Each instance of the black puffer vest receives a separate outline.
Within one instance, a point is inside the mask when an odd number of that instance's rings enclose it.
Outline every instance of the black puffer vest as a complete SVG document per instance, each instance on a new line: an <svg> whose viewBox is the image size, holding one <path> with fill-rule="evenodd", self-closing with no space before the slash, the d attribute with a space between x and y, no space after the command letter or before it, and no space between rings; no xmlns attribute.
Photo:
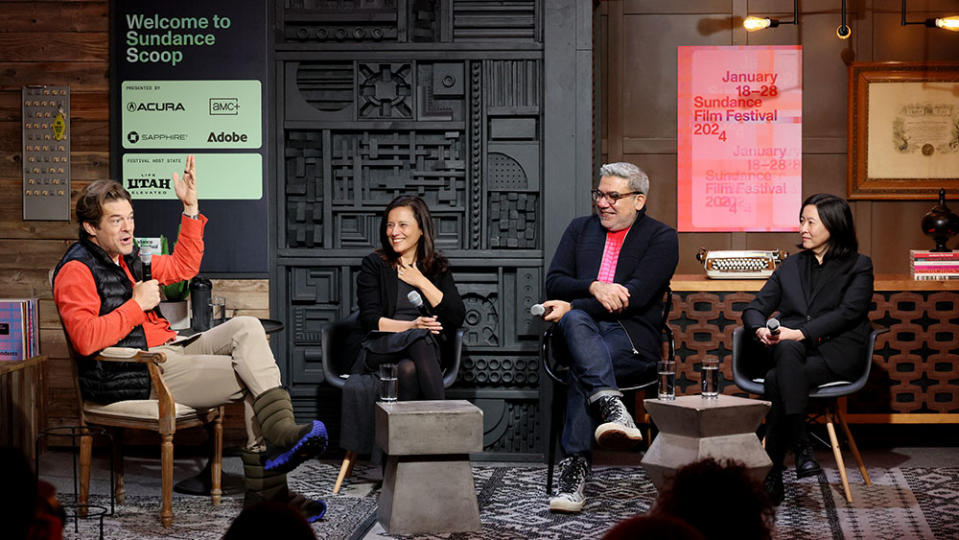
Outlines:
<svg viewBox="0 0 959 540"><path fill-rule="evenodd" d="M79 386L84 399L106 404L128 399L149 399L151 384L147 366L143 364L124 362L100 362L86 356L78 361ZM133 297L133 287L123 269L112 261L102 248L85 238L70 247L54 271L53 280L64 264L74 260L80 261L89 268L97 285L97 291L101 302L99 315L103 316L113 311ZM139 325L114 346L148 349L143 326ZM139 250L134 246L134 251L123 258L135 279L142 280L143 265L139 258Z"/></svg>

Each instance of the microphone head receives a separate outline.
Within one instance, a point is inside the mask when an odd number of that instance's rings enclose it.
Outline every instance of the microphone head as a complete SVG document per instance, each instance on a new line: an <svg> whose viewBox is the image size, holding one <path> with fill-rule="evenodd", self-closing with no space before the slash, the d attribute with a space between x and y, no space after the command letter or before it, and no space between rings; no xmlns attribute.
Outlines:
<svg viewBox="0 0 959 540"><path fill-rule="evenodd" d="M141 251L139 255L140 259L143 263L148 265L151 264L153 253Z"/></svg>
<svg viewBox="0 0 959 540"><path fill-rule="evenodd" d="M415 290L408 292L407 297L408 301L415 307L418 308L423 305L423 300L419 292Z"/></svg>
<svg viewBox="0 0 959 540"><path fill-rule="evenodd" d="M541 304L534 304L530 309L530 314L533 316L542 317L545 313L545 307Z"/></svg>
<svg viewBox="0 0 959 540"><path fill-rule="evenodd" d="M777 332L780 327L780 323L777 318L772 318L767 321L766 326L771 332Z"/></svg>

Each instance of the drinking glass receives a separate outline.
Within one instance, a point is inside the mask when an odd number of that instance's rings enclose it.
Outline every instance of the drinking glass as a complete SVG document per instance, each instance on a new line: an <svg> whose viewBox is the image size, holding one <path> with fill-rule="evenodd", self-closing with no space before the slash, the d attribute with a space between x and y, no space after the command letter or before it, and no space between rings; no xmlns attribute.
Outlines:
<svg viewBox="0 0 959 540"><path fill-rule="evenodd" d="M383 363L378 367L379 387L379 400L385 402L393 402L397 401L398 391L397 363Z"/></svg>
<svg viewBox="0 0 959 540"><path fill-rule="evenodd" d="M209 304L210 304L209 316L210 318L209 329L226 321L225 302L225 298L220 296L211 296Z"/></svg>
<svg viewBox="0 0 959 540"><path fill-rule="evenodd" d="M717 358L711 357L703 359L701 366L701 396L705 399L718 399L719 389L719 362Z"/></svg>
<svg viewBox="0 0 959 540"><path fill-rule="evenodd" d="M669 360L663 360L658 363L658 375L659 379L658 392L658 399L663 400L675 400L675 389L676 367L676 362Z"/></svg>

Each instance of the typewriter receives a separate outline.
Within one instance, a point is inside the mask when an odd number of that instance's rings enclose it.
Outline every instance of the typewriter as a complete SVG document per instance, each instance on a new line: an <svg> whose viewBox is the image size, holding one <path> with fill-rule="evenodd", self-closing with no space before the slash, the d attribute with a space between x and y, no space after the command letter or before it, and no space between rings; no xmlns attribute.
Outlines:
<svg viewBox="0 0 959 540"><path fill-rule="evenodd" d="M783 250L718 250L710 251L701 247L696 257L698 261L702 262L706 271L707 277L714 279L767 279L787 255Z"/></svg>

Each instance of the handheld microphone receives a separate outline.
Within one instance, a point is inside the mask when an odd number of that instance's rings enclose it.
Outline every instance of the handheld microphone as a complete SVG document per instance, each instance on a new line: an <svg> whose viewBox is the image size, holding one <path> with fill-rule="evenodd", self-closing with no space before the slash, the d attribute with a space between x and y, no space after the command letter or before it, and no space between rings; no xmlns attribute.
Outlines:
<svg viewBox="0 0 959 540"><path fill-rule="evenodd" d="M775 336L780 333L780 322L775 318L771 318L766 322L766 327L770 332L771 335Z"/></svg>
<svg viewBox="0 0 959 540"><path fill-rule="evenodd" d="M545 306L542 304L534 304L530 309L530 314L533 316L542 318L553 310L553 308Z"/></svg>
<svg viewBox="0 0 959 540"><path fill-rule="evenodd" d="M142 250L140 253L140 258L143 265L143 277L142 281L148 281L152 279L151 260L152 262L152 253L144 253Z"/></svg>
<svg viewBox="0 0 959 540"><path fill-rule="evenodd" d="M407 297L408 301L419 311L420 315L425 317L432 316L432 314L428 306L426 306L419 292L415 290L408 292Z"/></svg>

